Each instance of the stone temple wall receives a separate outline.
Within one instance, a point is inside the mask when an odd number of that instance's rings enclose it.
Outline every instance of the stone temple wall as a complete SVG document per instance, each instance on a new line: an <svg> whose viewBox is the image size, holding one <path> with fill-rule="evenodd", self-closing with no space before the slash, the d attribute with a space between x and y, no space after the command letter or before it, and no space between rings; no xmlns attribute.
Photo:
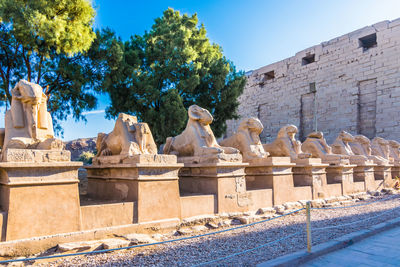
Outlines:
<svg viewBox="0 0 400 267"><path fill-rule="evenodd" d="M299 138L303 141L306 136L317 127L318 131L323 131L329 144L333 141L341 130L346 130L353 134L363 134L370 138L376 136L400 141L400 18L393 21L383 21L322 43L299 52L294 56L248 73L248 81L243 94L239 97L240 105L238 111L241 118L252 116L260 118L265 128L261 136L262 142L269 142L273 140L281 127L287 124L295 124L299 129ZM237 128L240 120L228 122L227 136L231 135Z"/></svg>

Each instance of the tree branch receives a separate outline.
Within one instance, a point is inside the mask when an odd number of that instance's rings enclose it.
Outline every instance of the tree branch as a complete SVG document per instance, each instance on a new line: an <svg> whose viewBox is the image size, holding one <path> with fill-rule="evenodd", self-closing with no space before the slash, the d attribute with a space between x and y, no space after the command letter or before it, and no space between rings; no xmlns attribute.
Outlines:
<svg viewBox="0 0 400 267"><path fill-rule="evenodd" d="M38 74L36 83L39 84L41 77L42 68L43 58L44 58L42 54L40 57L40 59L38 69Z"/></svg>
<svg viewBox="0 0 400 267"><path fill-rule="evenodd" d="M28 82L32 81L31 80L31 68L29 60L29 56L27 56L29 55L25 56L25 50L23 46L22 48L22 56L25 62L26 68L27 66Z"/></svg>

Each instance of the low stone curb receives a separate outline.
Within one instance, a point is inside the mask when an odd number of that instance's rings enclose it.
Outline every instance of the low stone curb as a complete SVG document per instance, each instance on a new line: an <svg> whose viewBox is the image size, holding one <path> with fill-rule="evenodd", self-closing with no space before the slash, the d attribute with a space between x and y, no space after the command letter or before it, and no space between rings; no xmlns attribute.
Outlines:
<svg viewBox="0 0 400 267"><path fill-rule="evenodd" d="M305 249L291 254L286 255L261 263L257 265L258 267L277 266L298 266L318 257L329 253L349 246L364 239L384 231L400 226L400 217L375 225L359 231L355 232L336 238L331 241L316 245L312 247L312 252L308 253Z"/></svg>

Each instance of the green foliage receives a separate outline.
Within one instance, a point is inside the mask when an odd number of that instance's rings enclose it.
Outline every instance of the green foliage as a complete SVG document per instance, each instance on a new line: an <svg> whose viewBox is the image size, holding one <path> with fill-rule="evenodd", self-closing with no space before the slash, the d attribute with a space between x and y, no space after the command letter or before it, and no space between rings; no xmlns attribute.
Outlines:
<svg viewBox="0 0 400 267"><path fill-rule="evenodd" d="M95 108L96 102L93 92L101 83L101 65L102 61L97 57L102 55L97 52L101 41L108 37L106 32L94 34L92 26L95 13L90 1L84 0L0 0L0 96L6 96L11 103L10 89L22 78L40 84L49 98L48 106L55 122L55 130L61 130L57 122L66 119L68 115L72 115L76 119L84 118L80 113L86 109Z"/></svg>
<svg viewBox="0 0 400 267"><path fill-rule="evenodd" d="M95 156L95 154L93 152L89 151L85 151L83 152L82 152L78 159L78 161L80 161L84 163L86 165L92 164L92 161Z"/></svg>
<svg viewBox="0 0 400 267"><path fill-rule="evenodd" d="M107 116L116 117L119 112L124 112L134 114L142 121L149 123L156 142L160 144L165 142L166 137L178 135L185 127L187 116L186 108L195 103L209 110L214 116L212 127L216 136L221 136L226 129L226 119L237 118L236 110L238 105L237 98L242 92L245 84L245 78L243 72L237 72L233 64L223 56L221 47L216 44L211 44L207 37L204 25L198 26L198 19L196 14L192 16L183 15L172 9L167 9L161 17L156 19L150 31L141 36L136 35L131 37L129 41L124 43L116 38L108 43L103 48L109 52L109 57L113 60L109 60L103 83L103 90L109 93L111 100L111 106L107 108Z"/></svg>

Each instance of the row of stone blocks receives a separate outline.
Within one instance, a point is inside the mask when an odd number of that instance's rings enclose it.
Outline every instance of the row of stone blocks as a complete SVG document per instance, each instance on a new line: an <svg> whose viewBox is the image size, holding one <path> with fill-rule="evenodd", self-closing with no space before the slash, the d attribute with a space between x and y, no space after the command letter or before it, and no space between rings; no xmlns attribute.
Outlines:
<svg viewBox="0 0 400 267"><path fill-rule="evenodd" d="M0 193L3 219L1 240L5 241L120 225L166 220L179 220L194 216L217 213L243 212L293 201L322 198L378 189L391 186L393 177L400 177L400 166L377 166L373 164L364 166L352 165L334 165L322 164L319 159L306 159L301 163L292 164L289 157L269 157L261 164L235 163L186 164L180 163L126 163L94 166L88 166L88 196L103 201L107 200L114 202L114 209L104 209L109 204L98 204L90 206L81 206L79 198L77 171L82 164L78 162L28 163L0 163L1 177ZM157 155L161 158L175 156L165 155ZM118 204L125 205L123 210Z"/></svg>

